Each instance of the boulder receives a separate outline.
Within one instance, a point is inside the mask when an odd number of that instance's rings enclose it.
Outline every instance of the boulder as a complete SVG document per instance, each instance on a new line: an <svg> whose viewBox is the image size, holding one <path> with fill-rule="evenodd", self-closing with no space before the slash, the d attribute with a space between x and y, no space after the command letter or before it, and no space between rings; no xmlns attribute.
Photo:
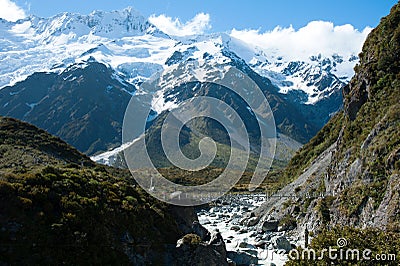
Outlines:
<svg viewBox="0 0 400 266"><path fill-rule="evenodd" d="M259 218L257 217L251 217L253 218L249 218L247 221L246 225L249 226L254 226L259 222Z"/></svg>
<svg viewBox="0 0 400 266"><path fill-rule="evenodd" d="M217 228L211 235L210 239L208 244L210 245L215 244L222 244L220 243L224 244L224 242L221 234Z"/></svg>
<svg viewBox="0 0 400 266"><path fill-rule="evenodd" d="M230 229L235 231L239 231L240 230L240 226L236 225L233 225Z"/></svg>
<svg viewBox="0 0 400 266"><path fill-rule="evenodd" d="M262 231L266 232L267 231L277 231L279 222L276 220L267 220L263 222L262 221L261 227Z"/></svg>
<svg viewBox="0 0 400 266"><path fill-rule="evenodd" d="M253 264L256 265L258 264L258 260L257 256L254 256L245 252L240 251L236 252L232 251L228 251L226 256L238 265L249 265Z"/></svg>
<svg viewBox="0 0 400 266"><path fill-rule="evenodd" d="M237 264L233 261L231 259L227 258L227 260L228 266L237 266Z"/></svg>
<svg viewBox="0 0 400 266"><path fill-rule="evenodd" d="M220 232L216 229L211 235L210 239L208 243L200 240L200 236L193 235L189 240L193 239L197 241L188 241L188 236L184 237L178 241L177 246L174 253L174 256L176 263L175 265L228 265L226 253L226 247ZM198 238L197 240L194 238Z"/></svg>
<svg viewBox="0 0 400 266"><path fill-rule="evenodd" d="M225 266L228 265L226 254L222 254L214 245L208 245L204 243L200 243L199 245L195 246L191 246L191 247L186 244L177 248L174 254L176 258L176 265L221 265Z"/></svg>
<svg viewBox="0 0 400 266"><path fill-rule="evenodd" d="M241 234L246 233L249 231L245 228L243 228L239 230L240 235Z"/></svg>
<svg viewBox="0 0 400 266"><path fill-rule="evenodd" d="M241 251L257 257L258 253L258 251L256 249L248 248L246 249L241 250Z"/></svg>
<svg viewBox="0 0 400 266"><path fill-rule="evenodd" d="M249 238L250 237L256 237L257 239L258 233L254 231L250 234Z"/></svg>
<svg viewBox="0 0 400 266"><path fill-rule="evenodd" d="M207 225L212 223L208 220L208 219L204 219L202 223L202 224Z"/></svg>
<svg viewBox="0 0 400 266"><path fill-rule="evenodd" d="M273 245L276 249L281 249L287 251L285 252L289 252L292 248L291 244L290 243L286 237L282 236L276 236L272 238L271 241Z"/></svg>
<svg viewBox="0 0 400 266"><path fill-rule="evenodd" d="M192 224L192 229L193 233L199 235L202 241L209 241L211 237L211 235L209 231L202 225L199 222L195 221Z"/></svg>
<svg viewBox="0 0 400 266"><path fill-rule="evenodd" d="M240 243L239 241L237 247L240 248L252 249L256 249L256 247L255 246L248 243L244 241L241 241Z"/></svg>
<svg viewBox="0 0 400 266"><path fill-rule="evenodd" d="M248 212L243 216L246 218L251 218L255 217L255 213L253 212Z"/></svg>
<svg viewBox="0 0 400 266"><path fill-rule="evenodd" d="M264 240L259 240L261 241L258 241L254 244L256 247L264 249L266 244L268 244L268 242Z"/></svg>
<svg viewBox="0 0 400 266"><path fill-rule="evenodd" d="M245 242L239 242L238 246L236 247L242 248L246 248L247 247L247 243Z"/></svg>

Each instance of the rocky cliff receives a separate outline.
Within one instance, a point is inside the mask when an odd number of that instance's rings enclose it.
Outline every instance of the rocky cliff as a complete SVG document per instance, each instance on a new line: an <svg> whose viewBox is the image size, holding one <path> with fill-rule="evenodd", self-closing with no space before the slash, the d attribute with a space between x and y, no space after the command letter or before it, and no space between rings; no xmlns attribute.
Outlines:
<svg viewBox="0 0 400 266"><path fill-rule="evenodd" d="M291 161L282 176L293 181L276 194L284 197L273 197L257 210L257 215L261 217L261 222L274 217L282 222L295 220L297 224L297 231L301 236L306 228L316 234L326 229L347 226L362 228L370 227L388 231L400 232L400 132L400 4L396 4L391 11L369 35L360 54L360 62L355 68L355 75L343 91L344 99L344 111L339 113L307 144L299 151Z"/></svg>

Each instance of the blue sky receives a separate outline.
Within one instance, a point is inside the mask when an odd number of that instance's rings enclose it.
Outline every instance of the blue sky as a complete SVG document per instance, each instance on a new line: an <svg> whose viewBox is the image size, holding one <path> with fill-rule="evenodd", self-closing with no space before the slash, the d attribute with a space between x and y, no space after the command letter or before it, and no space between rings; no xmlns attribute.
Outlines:
<svg viewBox="0 0 400 266"><path fill-rule="evenodd" d="M222 31L229 31L233 28L240 29L258 29L262 31L271 30L277 26L286 27L292 25L296 29L306 26L310 21L321 20L332 22L336 25L351 24L357 29L363 29L367 26L375 27L379 22L380 18L389 13L390 9L397 1L393 0L337 0L333 1L309 0L277 0L273 1L267 0L250 0L246 1L222 0L116 0L79 1L77 0L65 1L27 0L15 0L14 2L28 14L33 14L44 17L48 17L64 11L75 12L87 14L94 10L120 10L130 5L147 17L153 14L158 15L164 14L173 18L178 18L183 23L189 20L201 12L209 14L211 27L209 31L217 32ZM11 0L0 0L2 2Z"/></svg>

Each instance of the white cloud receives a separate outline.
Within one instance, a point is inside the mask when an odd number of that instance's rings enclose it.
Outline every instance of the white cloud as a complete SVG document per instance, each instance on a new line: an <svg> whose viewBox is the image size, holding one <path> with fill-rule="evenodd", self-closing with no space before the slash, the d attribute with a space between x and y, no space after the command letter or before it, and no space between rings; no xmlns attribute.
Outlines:
<svg viewBox="0 0 400 266"><path fill-rule="evenodd" d="M0 0L0 17L9 21L13 21L13 22L19 19L27 17L26 16L25 11L20 7L16 5L13 1L7 0Z"/></svg>
<svg viewBox="0 0 400 266"><path fill-rule="evenodd" d="M185 23L183 23L177 18L173 18L163 15L156 16L154 15L150 16L149 21L161 30L167 34L174 36L185 36L198 34L202 34L206 30L211 28L210 21L210 14L200 13L193 18Z"/></svg>
<svg viewBox="0 0 400 266"><path fill-rule="evenodd" d="M322 21L312 21L302 28L296 30L291 26L287 28L277 27L271 31L267 31L262 33L258 30L239 30L233 29L230 34L231 36L241 40L249 44L260 48L269 54L274 53L278 55L286 57L287 59L304 60L308 58L312 55L316 55L320 54L326 56L330 56L336 53L345 56L356 55L361 51L363 43L372 28L368 27L361 31L357 30L353 26L349 24L337 26L330 22Z"/></svg>

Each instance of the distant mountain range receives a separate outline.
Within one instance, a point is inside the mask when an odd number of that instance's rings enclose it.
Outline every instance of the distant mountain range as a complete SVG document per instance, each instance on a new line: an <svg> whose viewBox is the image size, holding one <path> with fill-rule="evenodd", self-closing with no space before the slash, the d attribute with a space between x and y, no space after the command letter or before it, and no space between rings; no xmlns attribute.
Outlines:
<svg viewBox="0 0 400 266"><path fill-rule="evenodd" d="M274 113L278 132L282 136L280 158L287 161L301 145L313 137L317 132L342 105L342 89L353 73L352 68L358 60L356 54L346 58L337 53L329 56L315 55L306 60L290 61L275 53L267 54L261 48L253 48L247 44L223 33L185 37L171 37L159 30L133 9L128 8L121 11L107 12L96 11L88 15L65 13L49 18L30 17L16 22L10 22L0 19L0 31L3 37L0 41L0 114L17 118L30 122L58 136L88 155L98 154L120 146L122 122L125 109L131 97L137 97L138 104L151 105L156 121L158 115L175 107L184 99L193 96L172 85L175 81L170 81L168 89L153 91L142 91L140 84L159 71L190 62L197 62L198 66L211 75L211 69L225 66L237 68L254 80L266 96ZM223 98L225 93L201 89L203 95L216 94ZM143 93L151 96L147 102L140 102ZM167 70L162 75L169 75Z"/></svg>

